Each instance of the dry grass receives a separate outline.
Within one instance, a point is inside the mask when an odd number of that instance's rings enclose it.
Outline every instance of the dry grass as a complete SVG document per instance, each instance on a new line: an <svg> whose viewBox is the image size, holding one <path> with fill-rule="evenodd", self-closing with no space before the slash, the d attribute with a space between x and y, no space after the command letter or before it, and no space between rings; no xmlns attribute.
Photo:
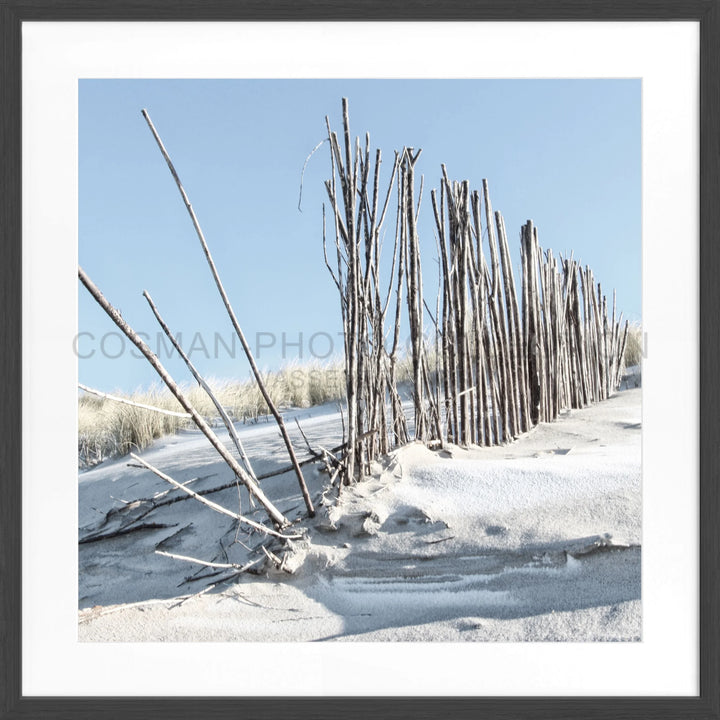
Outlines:
<svg viewBox="0 0 720 720"><path fill-rule="evenodd" d="M192 421L139 408L81 393L79 397L78 440L79 466L84 467L96 464L109 457L119 456L148 447L154 440L192 425ZM331 363L293 364L273 373L267 373L264 378L272 399L279 408L316 406L324 403L343 399L345 395L344 367L341 361ZM209 383L217 397L232 419L242 422L257 422L260 417L268 414L268 408L254 380L240 381L221 381L209 379ZM164 387L154 387L147 391L121 395L130 400L174 411L183 411L178 402ZM199 413L216 424L218 420L215 407L202 389L194 385L183 388L190 401ZM642 358L642 329L640 325L632 325L629 331L625 355L625 367L639 365ZM412 379L412 362L409 354L402 354L398 359L397 374L398 382L406 383ZM434 375L436 359L435 349L428 341L429 368Z"/></svg>
<svg viewBox="0 0 720 720"><path fill-rule="evenodd" d="M638 324L630 324L627 341L625 350L624 363L626 367L636 366L641 364L643 352L643 339L642 326Z"/></svg>
<svg viewBox="0 0 720 720"><path fill-rule="evenodd" d="M81 393L78 399L78 445L79 465L83 467L96 464L109 457L122 455L147 447L156 439L190 426L192 421ZM345 391L343 366L339 363L316 364L290 365L275 373L268 373L264 379L271 398L278 407L308 407L343 398ZM254 422L268 413L268 408L254 380L240 381L219 381L210 379L208 382L219 401L235 421ZM182 408L174 397L164 388L154 387L147 391L121 395L129 400L169 410L182 412ZM217 411L206 393L197 386L183 388L187 397L200 414L214 421L217 417Z"/></svg>

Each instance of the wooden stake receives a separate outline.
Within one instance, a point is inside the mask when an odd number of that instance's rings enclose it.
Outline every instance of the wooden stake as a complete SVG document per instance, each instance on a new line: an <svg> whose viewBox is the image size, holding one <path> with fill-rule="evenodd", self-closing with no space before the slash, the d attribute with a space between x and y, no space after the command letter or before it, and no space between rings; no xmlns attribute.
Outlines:
<svg viewBox="0 0 720 720"><path fill-rule="evenodd" d="M283 420L267 390L248 343L242 331L224 288L198 220L173 164L146 110L142 109L142 113L154 137L164 159L174 179L192 222L219 292L236 333L240 341L262 395L277 424L294 468L303 497L310 517L314 517L315 513L304 478Z"/></svg>
<svg viewBox="0 0 720 720"><path fill-rule="evenodd" d="M148 292L143 290L144 296L162 329L173 345L199 385L203 388L218 412L228 432L249 475L257 482L257 478L233 424L227 413L209 386L197 370L176 339L163 319Z"/></svg>
<svg viewBox="0 0 720 720"><path fill-rule="evenodd" d="M264 507L270 518L278 527L288 526L291 522L278 511L248 474L229 452L206 422L193 407L156 356L145 343L107 300L80 266L78 272L81 281L98 303L113 321L141 352L151 364L171 392L190 415L197 426L206 436L213 446L249 491L260 503Z"/></svg>

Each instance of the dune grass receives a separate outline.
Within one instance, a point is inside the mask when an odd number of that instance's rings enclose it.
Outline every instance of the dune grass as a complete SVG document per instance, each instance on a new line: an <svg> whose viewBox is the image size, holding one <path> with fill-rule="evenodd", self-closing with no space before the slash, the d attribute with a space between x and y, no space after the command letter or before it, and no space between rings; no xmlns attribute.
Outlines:
<svg viewBox="0 0 720 720"><path fill-rule="evenodd" d="M630 324L625 352L624 361L625 367L637 366L641 364L643 353L643 339L642 326L638 324Z"/></svg>
<svg viewBox="0 0 720 720"><path fill-rule="evenodd" d="M185 418L172 416L128 405L81 392L78 398L78 454L80 468L98 464L108 457L119 456L147 447L156 439L192 425L192 421ZM264 379L271 398L278 407L310 407L343 398L345 393L344 369L341 363L336 362L327 364L315 363L303 365L293 364L273 373L267 373ZM209 379L208 383L219 401L233 420L254 423L269 410L254 380L238 381L221 381ZM141 403L168 410L182 412L181 404L165 389L157 386L145 391L115 394L137 403ZM184 393L199 413L214 422L218 414L208 396L199 386L184 386Z"/></svg>
<svg viewBox="0 0 720 720"><path fill-rule="evenodd" d="M145 448L156 438L176 432L180 428L186 426L188 421L184 418L171 416L123 404L83 393L78 397L78 458L80 466L93 465L109 457L126 454L132 450ZM155 388L146 392L121 395L127 399L175 411L183 410L172 396Z"/></svg>
<svg viewBox="0 0 720 720"><path fill-rule="evenodd" d="M78 461L80 467L90 467L110 457L126 455L130 452L144 449L157 439L193 425L191 420L134 407L81 392L78 398ZM344 366L341 360L328 363L290 364L278 371L264 374L265 383L272 400L279 408L298 407L310 407L345 398ZM250 378L244 381L208 379L209 384L218 399L233 420L247 423L256 422L270 412L255 381ZM157 386L132 393L114 393L131 401L178 412L183 410L176 399L163 387ZM196 385L187 385L182 388L196 410L214 424L218 424L217 412L206 393ZM625 367L639 365L642 358L642 327L634 324L629 331L625 355ZM412 362L409 355L402 354L398 359L397 374L398 382L408 382L412 377ZM436 361L434 348L428 349L430 367L434 373Z"/></svg>

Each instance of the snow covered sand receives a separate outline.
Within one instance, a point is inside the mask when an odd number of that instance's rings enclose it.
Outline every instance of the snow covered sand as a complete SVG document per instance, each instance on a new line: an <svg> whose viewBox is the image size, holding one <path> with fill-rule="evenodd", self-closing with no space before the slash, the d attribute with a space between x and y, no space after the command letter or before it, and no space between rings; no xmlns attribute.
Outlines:
<svg viewBox="0 0 720 720"><path fill-rule="evenodd" d="M415 443L389 456L368 481L344 490L338 503L332 490L314 520L303 519L293 528L306 534L284 553L285 571L275 569L258 548L264 537L239 531L233 521L187 498L144 469L128 468L125 458L80 474L79 637L81 641L348 641L633 641L641 638L641 390L631 388L592 408L567 413L554 423L541 425L509 446L467 450L453 447L433 452ZM187 432L156 444L142 458L198 491L229 484L229 472L197 432ZM274 425L237 426L258 475L286 465ZM338 445L339 420L332 408L299 412L303 428L312 443ZM286 515L300 518L304 509L292 472L263 480L263 489ZM222 582L232 570L205 568L156 554L156 550L215 562L243 564L256 560L260 575L245 574ZM230 487L207 497L229 508L251 514L246 493ZM328 477L306 465L306 477L312 496L319 498ZM262 510L251 515L262 521Z"/></svg>

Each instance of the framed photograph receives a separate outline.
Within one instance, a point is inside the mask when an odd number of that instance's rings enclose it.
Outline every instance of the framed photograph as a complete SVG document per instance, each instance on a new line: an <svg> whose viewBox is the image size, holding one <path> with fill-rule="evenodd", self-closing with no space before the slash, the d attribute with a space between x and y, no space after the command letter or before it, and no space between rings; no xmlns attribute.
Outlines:
<svg viewBox="0 0 720 720"><path fill-rule="evenodd" d="M718 252L712 231L720 221L720 2L594 3L330 3L53 3L6 0L0 5L2 40L2 379L2 636L2 718L128 716L414 717L720 717L718 547L716 321Z"/></svg>

